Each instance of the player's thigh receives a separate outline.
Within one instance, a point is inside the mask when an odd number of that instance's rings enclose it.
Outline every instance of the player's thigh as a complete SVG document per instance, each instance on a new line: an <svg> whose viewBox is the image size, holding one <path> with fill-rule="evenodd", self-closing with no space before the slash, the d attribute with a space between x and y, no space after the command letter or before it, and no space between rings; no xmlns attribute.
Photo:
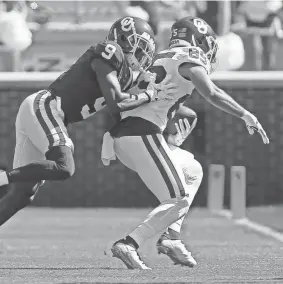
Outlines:
<svg viewBox="0 0 283 284"><path fill-rule="evenodd" d="M38 148L39 151L45 154L47 152L54 146L67 146L73 149L73 144L71 140L68 135L67 130L64 124L64 114L60 108L60 102L53 98L49 92L45 90L43 90L28 97L23 103L19 112L19 116L25 120L24 130L25 132L34 145ZM28 124L25 122L28 121Z"/></svg>
<svg viewBox="0 0 283 284"><path fill-rule="evenodd" d="M114 150L116 155L123 164L130 169L134 171L136 171L136 165L138 157L137 156L136 149L138 149L140 145L140 138L135 136L126 136L118 138L114 138Z"/></svg>
<svg viewBox="0 0 283 284"><path fill-rule="evenodd" d="M41 160L45 160L45 157L44 153L39 150L32 142L26 134L22 132L23 133L17 133L16 138L16 143L13 162L13 168L15 168L20 167L35 161Z"/></svg>
<svg viewBox="0 0 283 284"><path fill-rule="evenodd" d="M169 148L162 135L156 134L158 135L151 135L115 138L115 150L118 157L126 166L137 172L146 185L159 200L161 202L172 198L185 196L185 189L184 180L181 168L172 159Z"/></svg>

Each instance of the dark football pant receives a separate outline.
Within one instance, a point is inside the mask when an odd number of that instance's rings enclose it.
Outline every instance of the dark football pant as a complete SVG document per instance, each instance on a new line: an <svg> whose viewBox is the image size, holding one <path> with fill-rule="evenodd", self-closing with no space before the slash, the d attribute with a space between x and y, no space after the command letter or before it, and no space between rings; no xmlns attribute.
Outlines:
<svg viewBox="0 0 283 284"><path fill-rule="evenodd" d="M9 189L6 195L0 201L0 226L7 221L20 210L28 205L33 200L36 193L44 180L62 180L71 176L75 170L73 154L73 144L67 133L64 123L64 114L60 107L60 101L52 97L48 91L44 90L27 97L21 105L16 120L16 144L12 171L6 173L10 183L19 182Z"/></svg>

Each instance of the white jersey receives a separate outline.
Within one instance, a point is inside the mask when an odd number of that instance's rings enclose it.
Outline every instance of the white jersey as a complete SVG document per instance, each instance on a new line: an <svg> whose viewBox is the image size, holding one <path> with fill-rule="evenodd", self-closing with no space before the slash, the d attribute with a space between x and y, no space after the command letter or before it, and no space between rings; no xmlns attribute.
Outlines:
<svg viewBox="0 0 283 284"><path fill-rule="evenodd" d="M141 106L135 109L127 111L122 113L122 119L131 116L140 117L155 124L163 131L166 127L169 117L174 105L185 100L187 95L191 95L194 88L192 82L181 76L179 72L179 66L183 63L194 63L203 66L209 75L210 71L210 63L203 51L197 47L175 47L170 49L164 50L155 56L153 65L150 70L157 73L157 80L159 76L161 82L168 75L172 75L171 81L178 86L178 91L174 96L174 100L161 100L152 102ZM138 80L143 81L142 77ZM131 93L130 89L129 93Z"/></svg>

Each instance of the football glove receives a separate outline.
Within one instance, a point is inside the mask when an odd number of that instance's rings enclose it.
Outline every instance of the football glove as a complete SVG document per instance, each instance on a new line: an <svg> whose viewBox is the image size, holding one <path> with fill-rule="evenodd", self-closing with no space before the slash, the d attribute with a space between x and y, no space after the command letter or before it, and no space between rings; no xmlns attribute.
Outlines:
<svg viewBox="0 0 283 284"><path fill-rule="evenodd" d="M182 145L186 138L188 137L195 127L197 122L197 118L194 119L191 125L190 124L187 118L183 118L185 119L179 119L178 124L176 121L175 126L177 130L177 134L173 135L171 135L171 137L169 140L172 144L178 146Z"/></svg>
<svg viewBox="0 0 283 284"><path fill-rule="evenodd" d="M151 76L150 74L146 75L149 77L149 84L147 88L146 93L150 96L151 100L151 101L164 100L172 100L174 99L174 95L178 92L178 85L171 82L170 81L172 77L171 75L166 76L164 80L157 84L155 83L156 75L155 73L151 73Z"/></svg>
<svg viewBox="0 0 283 284"><path fill-rule="evenodd" d="M264 144L269 144L269 139L265 131L255 116L251 113L250 112L246 111L244 115L242 117L243 120L245 121L247 129L250 135L253 135L255 131L259 133L260 134Z"/></svg>

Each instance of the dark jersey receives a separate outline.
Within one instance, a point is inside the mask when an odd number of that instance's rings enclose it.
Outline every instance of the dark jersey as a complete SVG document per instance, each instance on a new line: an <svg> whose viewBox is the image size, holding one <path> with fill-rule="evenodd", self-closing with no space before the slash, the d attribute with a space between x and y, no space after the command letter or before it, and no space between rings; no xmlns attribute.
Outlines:
<svg viewBox="0 0 283 284"><path fill-rule="evenodd" d="M126 91L131 86L133 78L132 70L130 68L119 45L111 41L105 41L103 42L91 47L71 66L69 70L65 72L54 81L48 88L54 97L60 97L61 101L61 107L65 115L66 124L80 121L87 118L92 115L100 109L105 106L105 101L97 79L96 73L100 70L93 70L91 66L92 59L101 58L107 62L117 73L118 79L120 83L122 91Z"/></svg>

